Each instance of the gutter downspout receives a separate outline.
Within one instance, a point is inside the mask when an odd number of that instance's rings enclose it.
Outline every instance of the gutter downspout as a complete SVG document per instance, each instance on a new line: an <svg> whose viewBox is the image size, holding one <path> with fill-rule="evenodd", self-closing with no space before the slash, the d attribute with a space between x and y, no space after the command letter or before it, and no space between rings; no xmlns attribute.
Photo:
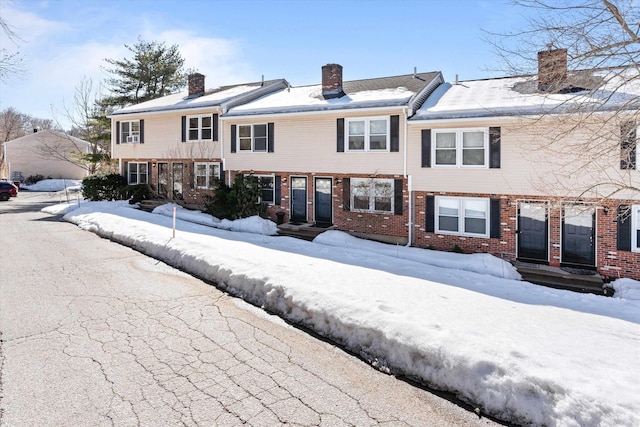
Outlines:
<svg viewBox="0 0 640 427"><path fill-rule="evenodd" d="M408 247L412 246L413 232L413 209L412 186L412 181L411 176L407 174L407 169L408 155L407 151L408 141L407 130L408 132L408 113L406 105L403 109L404 122L403 143L404 148L403 159L403 177L407 179L407 188L409 200L408 201L408 241L406 246Z"/></svg>
<svg viewBox="0 0 640 427"><path fill-rule="evenodd" d="M226 112L226 108L222 107L220 110L220 114L218 119L219 121L219 134L220 144L221 156L220 154L221 161L221 165L223 172L226 177L227 171L225 163L226 163L224 155L224 121L221 116Z"/></svg>

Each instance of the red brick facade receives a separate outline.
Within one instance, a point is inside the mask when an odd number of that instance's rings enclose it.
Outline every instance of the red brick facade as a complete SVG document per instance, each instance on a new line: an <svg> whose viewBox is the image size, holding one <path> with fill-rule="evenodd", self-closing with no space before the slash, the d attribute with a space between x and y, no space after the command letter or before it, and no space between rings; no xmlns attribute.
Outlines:
<svg viewBox="0 0 640 427"><path fill-rule="evenodd" d="M466 253L488 253L509 261L517 261L517 206L520 201L549 201L548 217L549 223L549 249L548 264L552 266L560 266L562 261L562 202L545 198L520 195L472 194L460 193L441 193L415 192L413 195L415 206L413 241L413 246L448 251L453 250L456 245ZM426 216L426 196L442 196L500 198L500 238L471 237L429 232L425 232ZM619 205L633 205L633 200L611 200L605 204L593 205L596 220L595 241L595 266L598 272L608 280L624 277L640 279L640 252L635 252L617 249L618 229L618 220L617 209Z"/></svg>

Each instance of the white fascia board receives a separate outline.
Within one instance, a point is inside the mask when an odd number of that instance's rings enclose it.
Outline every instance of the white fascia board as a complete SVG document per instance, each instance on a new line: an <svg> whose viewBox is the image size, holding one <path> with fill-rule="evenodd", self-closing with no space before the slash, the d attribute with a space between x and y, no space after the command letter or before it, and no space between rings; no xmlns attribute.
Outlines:
<svg viewBox="0 0 640 427"><path fill-rule="evenodd" d="M241 119L261 119L296 116L294 117L320 115L334 115L339 114L348 115L352 115L352 113L363 113L360 115L370 115L367 113L375 113L383 111L387 111L397 109L400 114L407 105L399 105L383 107L353 108L347 109L316 110L312 111L288 112L273 113L224 115L220 117L221 121L237 120Z"/></svg>
<svg viewBox="0 0 640 427"><path fill-rule="evenodd" d="M155 115L175 115L176 113L180 113L180 115L196 115L204 113L211 113L212 109L219 114L221 114L221 107L218 105L214 106L204 107L197 107L186 109L180 109L164 110L140 112L135 112L113 115L107 115L106 117L110 119L116 119L121 118L124 120L134 120L139 117L143 117Z"/></svg>

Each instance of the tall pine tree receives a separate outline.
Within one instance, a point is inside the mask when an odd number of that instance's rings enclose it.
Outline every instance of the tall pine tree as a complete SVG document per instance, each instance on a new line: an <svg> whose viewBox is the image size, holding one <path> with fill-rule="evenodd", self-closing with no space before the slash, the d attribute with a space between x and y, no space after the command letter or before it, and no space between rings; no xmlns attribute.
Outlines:
<svg viewBox="0 0 640 427"><path fill-rule="evenodd" d="M183 68L184 60L180 54L178 45L172 45L168 47L164 44L155 41L149 42L145 41L138 37L138 41L133 45L124 45L133 54L133 58L115 59L105 59L105 61L113 67L106 69L112 76L105 81L112 94L101 101L102 106L121 107L127 105L143 102L170 94L185 86L187 73Z"/></svg>

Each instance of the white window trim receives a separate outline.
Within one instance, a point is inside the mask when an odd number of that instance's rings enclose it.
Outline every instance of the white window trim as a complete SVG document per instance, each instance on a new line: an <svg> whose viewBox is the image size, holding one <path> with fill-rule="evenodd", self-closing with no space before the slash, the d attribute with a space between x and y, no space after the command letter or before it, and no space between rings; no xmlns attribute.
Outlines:
<svg viewBox="0 0 640 427"><path fill-rule="evenodd" d="M269 128L267 123L256 123L254 124L244 124L238 125L236 139L236 145L238 153L264 153L268 152L269 148ZM256 126L265 126L265 135L266 139L265 150L255 150L255 132L254 130ZM240 140L241 139L240 132L240 127L246 127L248 126L251 130L251 137L250 135L251 143L251 149L241 149Z"/></svg>
<svg viewBox="0 0 640 427"><path fill-rule="evenodd" d="M357 153L368 152L390 152L390 116L377 116L375 117L347 118L346 117L344 130L345 134L344 140L345 144L345 152L353 152ZM370 149L370 120L384 120L386 123L386 149ZM349 126L350 122L361 122L365 121L364 145L364 149L349 149Z"/></svg>
<svg viewBox="0 0 640 427"><path fill-rule="evenodd" d="M131 144L140 143L140 120L129 120L125 121L120 121L120 144ZM132 123L138 123L138 132L133 133L132 128ZM124 125L127 122L129 129L125 136L124 129Z"/></svg>
<svg viewBox="0 0 640 427"><path fill-rule="evenodd" d="M215 168L215 166L218 166L218 174L216 174L216 178L219 177L220 166L220 162L194 162L194 187L198 189L211 189L212 184L209 180L211 176L210 171L211 168ZM197 183L197 177L198 179L197 170L199 165L206 165L206 175L205 186L198 186Z"/></svg>
<svg viewBox="0 0 640 427"><path fill-rule="evenodd" d="M451 129L432 129L431 157L434 168L461 168L484 169L489 169L489 128L453 128ZM484 151L484 165L463 165L462 161L463 157L463 147L462 145L464 132L484 132L484 143L483 147ZM455 147L456 151L456 165L441 165L437 164L436 149L436 135L439 133L456 133L456 143Z"/></svg>
<svg viewBox="0 0 640 427"><path fill-rule="evenodd" d="M395 203L395 193L394 195L395 188L393 179L376 178L350 178L350 204L352 212L375 213L380 214L393 214L395 211L394 201ZM374 182L379 181L390 183L392 193L390 198L391 206L389 211L375 210L375 189ZM354 208L355 205L354 201L355 193L353 189L354 185L359 181L366 181L369 185L369 209L358 209Z"/></svg>
<svg viewBox="0 0 640 427"><path fill-rule="evenodd" d="M457 235L461 236L472 237L489 238L490 234L490 224L491 220L490 203L490 199L488 198L460 197L436 196L434 206L435 232L439 234ZM485 205L485 233L481 234L477 233L468 233L464 231L465 227L464 206L464 201L482 201ZM439 207L442 200L455 200L458 204L458 232L454 232L449 230L441 230L440 228Z"/></svg>
<svg viewBox="0 0 640 427"><path fill-rule="evenodd" d="M271 178L273 182L272 197L272 201L264 201L269 205L275 205L275 189L276 191L275 182L275 174L264 174L260 175L253 175L259 179L262 178ZM262 197L261 195L260 198L259 202L263 202ZM262 188L261 186L261 190L262 192Z"/></svg>
<svg viewBox="0 0 640 427"><path fill-rule="evenodd" d="M638 240L638 229L640 229L640 205L632 205L631 208L632 209L631 214L631 248L632 252L640 252L640 243Z"/></svg>
<svg viewBox="0 0 640 427"><path fill-rule="evenodd" d="M127 162L127 183L130 185L149 184L149 166L147 162ZM137 182L131 182L131 165L133 164L137 165L136 178ZM146 173L144 174L146 177L146 182L141 182L140 177L141 176L140 171L140 165L146 165Z"/></svg>
<svg viewBox="0 0 640 427"><path fill-rule="evenodd" d="M213 131L214 127L213 118L213 114L205 114L203 115L194 115L186 116L186 142L191 142L212 141L213 139ZM210 129L211 133L211 137L207 139L202 139L202 129L203 131L202 123L202 119L206 117L211 118L211 127ZM198 131L198 135L197 139L190 139L190 131L193 129L189 126L190 120L194 118L198 118L198 125L197 129Z"/></svg>

